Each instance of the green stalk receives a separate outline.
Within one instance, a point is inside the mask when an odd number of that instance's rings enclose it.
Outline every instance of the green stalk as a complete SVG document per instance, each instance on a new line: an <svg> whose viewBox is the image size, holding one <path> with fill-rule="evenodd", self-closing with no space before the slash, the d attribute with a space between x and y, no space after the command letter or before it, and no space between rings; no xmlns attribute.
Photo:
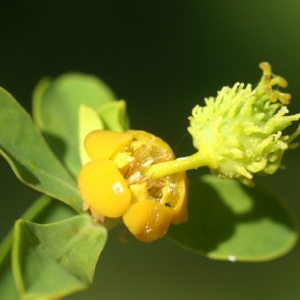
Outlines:
<svg viewBox="0 0 300 300"><path fill-rule="evenodd" d="M177 160L168 161L148 166L142 169L142 174L146 177L154 179L162 178L163 177L176 173L192 169L197 169L200 167L207 166L212 169L216 168L217 164L208 153L207 151L199 151L191 156L175 159Z"/></svg>

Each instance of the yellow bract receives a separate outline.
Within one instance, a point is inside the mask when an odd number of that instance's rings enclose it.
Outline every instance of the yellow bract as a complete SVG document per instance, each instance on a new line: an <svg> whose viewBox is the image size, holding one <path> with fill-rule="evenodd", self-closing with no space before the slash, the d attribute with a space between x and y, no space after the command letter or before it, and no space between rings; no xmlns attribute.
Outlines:
<svg viewBox="0 0 300 300"><path fill-rule="evenodd" d="M84 145L88 155L92 160L103 159L110 159L122 146L126 145L129 141L133 139L133 135L129 133L124 133L105 130L96 130L88 134L84 142Z"/></svg>
<svg viewBox="0 0 300 300"><path fill-rule="evenodd" d="M181 172L159 178L152 178L151 174L147 176L143 175L143 169L155 164L172 160L174 156L172 149L161 139L147 132L131 130L123 133L104 130L96 130L87 135L84 145L87 152L92 161L83 166L78 177L78 186L86 207L98 220L103 221L107 217L115 218L123 216L123 221L133 235L140 240L148 242L156 240L164 235L171 223L177 224L187 221L186 177L185 172Z"/></svg>
<svg viewBox="0 0 300 300"><path fill-rule="evenodd" d="M170 187L168 195L169 204L174 210L174 214L172 218L172 223L176 225L187 221L188 216L187 205L187 186L186 188L187 182L187 178L185 172L179 172L181 173L176 173L172 175L173 179L176 183L176 188Z"/></svg>
<svg viewBox="0 0 300 300"><path fill-rule="evenodd" d="M162 237L167 231L171 222L174 213L173 209L157 202L150 200L144 200L131 205L129 209L125 214L123 218L124 223L132 234L137 238L142 241L146 242L150 242Z"/></svg>
<svg viewBox="0 0 300 300"><path fill-rule="evenodd" d="M108 160L97 160L88 163L81 168L78 177L78 182L79 190L86 204L94 211L101 215L114 218L122 216L128 209L131 201L131 194L123 177L114 163Z"/></svg>

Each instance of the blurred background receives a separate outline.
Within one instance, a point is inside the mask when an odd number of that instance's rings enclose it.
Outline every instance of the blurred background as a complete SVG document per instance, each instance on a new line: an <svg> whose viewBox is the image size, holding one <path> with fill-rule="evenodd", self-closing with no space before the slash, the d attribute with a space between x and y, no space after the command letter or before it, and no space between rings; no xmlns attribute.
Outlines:
<svg viewBox="0 0 300 300"><path fill-rule="evenodd" d="M78 71L98 75L114 90L118 97L126 100L132 128L150 131L166 140L175 150L178 156L192 153L191 139L186 133L188 122L187 118L196 104L203 104L203 97L212 96L224 85L232 86L237 81L256 84L262 75L257 63L269 60L275 74L279 74L288 79L289 85L287 91L292 94L291 113L300 112L300 58L300 2L296 0L263 1L253 0L238 1L232 0L215 2L206 0L170 1L115 1L92 0L78 1L63 0L19 2L4 0L0 4L1 15L0 22L0 85L12 93L27 110L31 111L31 94L38 80L45 76L55 77L68 71ZM299 245L285 257L270 262L253 264L212 261L180 248L165 239L150 244L144 244L131 239L127 242L120 242L120 231L114 230L109 236L109 241L99 261L92 291L77 294L67 299L186 299L224 300L241 299L299 299L300 249ZM0 157L1 196L0 225L1 240L14 222L38 195L18 182L4 159ZM270 177L255 179L281 195L300 221L299 173L300 159L300 148L287 154L283 162L288 167Z"/></svg>

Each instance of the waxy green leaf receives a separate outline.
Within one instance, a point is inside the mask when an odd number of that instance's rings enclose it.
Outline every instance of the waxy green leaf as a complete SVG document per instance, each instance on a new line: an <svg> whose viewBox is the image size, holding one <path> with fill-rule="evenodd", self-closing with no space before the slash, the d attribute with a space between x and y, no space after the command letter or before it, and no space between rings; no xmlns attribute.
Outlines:
<svg viewBox="0 0 300 300"><path fill-rule="evenodd" d="M94 272L98 258L106 242L107 233L105 228L95 223L89 215L79 215L74 217L58 222L43 225L23 220L17 220L14 231L14 239L12 253L12 265L16 284L21 295L21 299L31 300L38 299L56 299L74 292L90 288L92 283Z"/></svg>
<svg viewBox="0 0 300 300"><path fill-rule="evenodd" d="M245 186L234 180L223 180L211 175L207 175L198 180L191 182L189 192L189 217L187 223L175 226L169 229L168 236L174 241L189 249L213 259L227 260L232 261L264 261L276 258L288 252L295 244L297 239L297 235L295 221L293 217L280 199L271 192L261 187L250 188Z"/></svg>
<svg viewBox="0 0 300 300"><path fill-rule="evenodd" d="M37 86L34 93L33 102L33 116L37 125L42 131L47 141L57 155L63 162L74 177L76 177L81 166L79 150L79 128L78 124L79 114L79 107L83 104L93 109L97 109L103 105L116 99L113 93L101 80L94 76L77 73L69 73L63 75L52 81L46 79L41 81Z"/></svg>
<svg viewBox="0 0 300 300"><path fill-rule="evenodd" d="M74 180L48 147L43 138L37 130L28 114L8 92L0 87L0 124L1 128L0 143L0 152L9 163L18 178L24 183L37 190L62 201L69 205L78 212L82 212L82 201L78 191L76 181Z"/></svg>

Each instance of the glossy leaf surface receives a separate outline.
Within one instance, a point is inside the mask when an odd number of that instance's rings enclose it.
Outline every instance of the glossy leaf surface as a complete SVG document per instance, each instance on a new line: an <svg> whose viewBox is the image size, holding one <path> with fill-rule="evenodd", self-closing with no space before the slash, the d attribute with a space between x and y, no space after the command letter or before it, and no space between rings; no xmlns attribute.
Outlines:
<svg viewBox="0 0 300 300"><path fill-rule="evenodd" d="M58 160L45 142L43 138L37 130L28 114L8 92L0 88L0 124L1 128L0 143L0 152L9 163L18 178L23 182L33 188L48 195L58 199L73 207L76 211L81 212L82 201L78 192L76 181L72 178L62 164Z"/></svg>
<svg viewBox="0 0 300 300"><path fill-rule="evenodd" d="M12 252L12 266L17 287L23 299L55 299L74 292L89 288L92 283L95 267L99 256L106 242L106 229L102 226L96 225L92 219L87 215L80 215L61 221L43 225L23 220L17 220L14 231L14 240Z"/></svg>
<svg viewBox="0 0 300 300"><path fill-rule="evenodd" d="M211 175L207 175L191 183L189 191L189 218L187 223L169 228L168 235L171 239L185 247L196 252L207 256L213 259L236 261L263 261L273 259L287 253L294 245L297 239L297 234L293 217L282 202L271 192L260 187L250 188L244 186L237 181L229 180L223 180Z"/></svg>
<svg viewBox="0 0 300 300"><path fill-rule="evenodd" d="M88 107L96 109L109 102L115 100L114 94L101 80L96 77L79 73L69 73L61 76L54 80L42 80L35 89L33 101L33 116L36 123L45 136L49 144L58 156L64 163L75 178L81 166L79 151L78 117L80 105L84 104Z"/></svg>

